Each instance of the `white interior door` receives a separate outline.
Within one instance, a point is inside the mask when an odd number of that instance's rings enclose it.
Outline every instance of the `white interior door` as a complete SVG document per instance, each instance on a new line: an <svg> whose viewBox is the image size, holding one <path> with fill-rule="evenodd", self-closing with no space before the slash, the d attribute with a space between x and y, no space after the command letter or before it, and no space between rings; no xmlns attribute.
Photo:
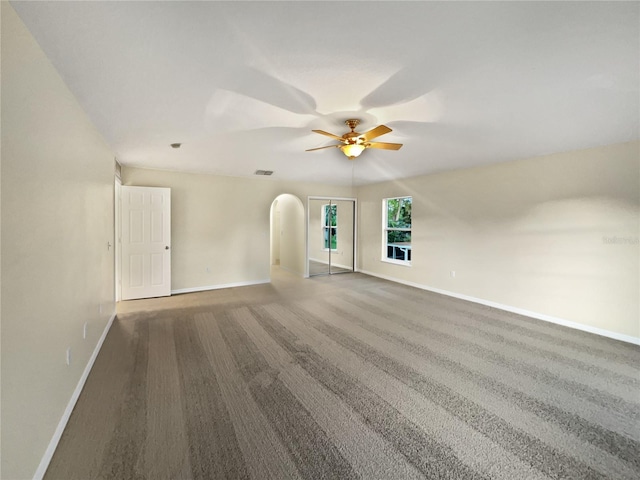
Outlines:
<svg viewBox="0 0 640 480"><path fill-rule="evenodd" d="M122 300L167 296L171 295L171 261L170 188L121 186L121 200L122 210L121 215L122 261Z"/></svg>

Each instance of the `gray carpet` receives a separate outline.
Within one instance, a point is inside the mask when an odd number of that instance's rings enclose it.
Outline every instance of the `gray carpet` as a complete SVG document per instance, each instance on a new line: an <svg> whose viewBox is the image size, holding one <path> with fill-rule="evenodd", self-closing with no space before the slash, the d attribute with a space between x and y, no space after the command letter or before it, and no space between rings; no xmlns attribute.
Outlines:
<svg viewBox="0 0 640 480"><path fill-rule="evenodd" d="M640 479L640 348L627 344L357 274L301 279L278 273L273 284L126 303L107 338L45 478L192 479L415 479L419 478L450 479Z"/></svg>

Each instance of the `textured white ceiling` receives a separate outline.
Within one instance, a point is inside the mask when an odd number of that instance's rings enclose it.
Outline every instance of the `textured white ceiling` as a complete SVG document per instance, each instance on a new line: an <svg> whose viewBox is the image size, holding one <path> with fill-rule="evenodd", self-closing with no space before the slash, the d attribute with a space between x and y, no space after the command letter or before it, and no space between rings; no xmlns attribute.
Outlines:
<svg viewBox="0 0 640 480"><path fill-rule="evenodd" d="M257 169L273 169L277 178L344 184L360 184L639 139L640 93L640 3L636 2L98 2L19 2L12 4L121 161L124 165L240 176L251 175ZM405 143L400 151L367 150L352 164L338 149L304 153L304 149L336 143L310 131L318 128L340 135L348 130L343 121L349 118L362 119L361 133L382 123L395 130L377 140ZM184 144L178 151L168 146L176 141Z"/></svg>

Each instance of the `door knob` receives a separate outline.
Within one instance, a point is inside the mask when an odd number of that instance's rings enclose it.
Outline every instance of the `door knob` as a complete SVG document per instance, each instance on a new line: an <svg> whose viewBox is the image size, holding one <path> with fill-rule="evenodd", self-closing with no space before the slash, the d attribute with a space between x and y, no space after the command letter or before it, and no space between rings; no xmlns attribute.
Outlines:
<svg viewBox="0 0 640 480"><path fill-rule="evenodd" d="M169 250L170 247L169 246L165 246L165 250Z"/></svg>

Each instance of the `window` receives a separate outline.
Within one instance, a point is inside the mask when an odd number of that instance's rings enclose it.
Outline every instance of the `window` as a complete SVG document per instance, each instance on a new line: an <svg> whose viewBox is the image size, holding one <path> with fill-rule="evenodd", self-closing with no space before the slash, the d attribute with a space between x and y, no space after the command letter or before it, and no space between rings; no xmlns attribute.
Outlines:
<svg viewBox="0 0 640 480"><path fill-rule="evenodd" d="M334 251L337 249L337 205L322 205L322 213L323 223L322 230L324 241L324 249L328 250L330 245L331 250Z"/></svg>
<svg viewBox="0 0 640 480"><path fill-rule="evenodd" d="M389 198L383 200L383 250L383 260L389 262L410 265L411 261L411 231L412 197L401 197L397 198Z"/></svg>

